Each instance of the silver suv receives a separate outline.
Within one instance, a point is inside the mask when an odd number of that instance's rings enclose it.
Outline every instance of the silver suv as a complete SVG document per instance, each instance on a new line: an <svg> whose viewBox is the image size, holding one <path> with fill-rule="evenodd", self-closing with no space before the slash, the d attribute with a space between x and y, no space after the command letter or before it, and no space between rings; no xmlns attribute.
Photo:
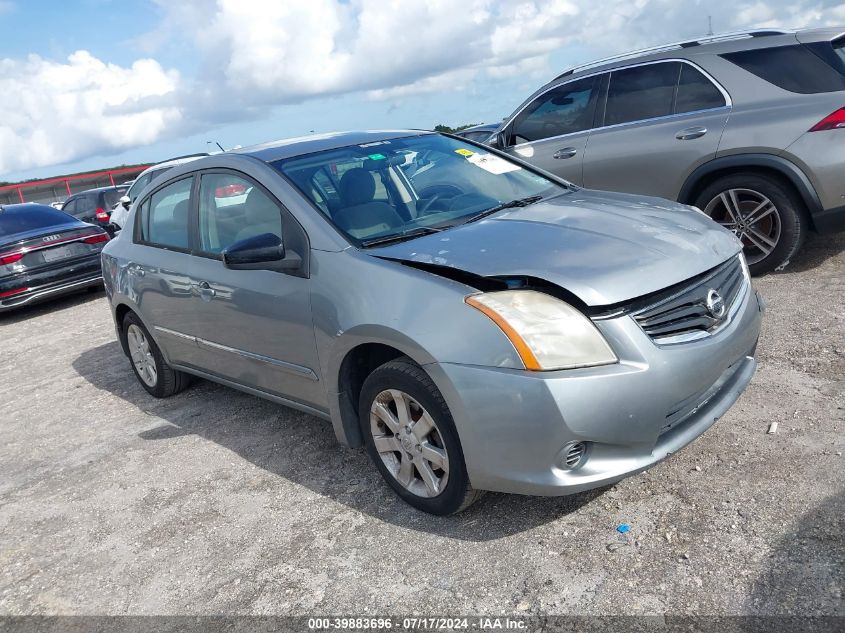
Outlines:
<svg viewBox="0 0 845 633"><path fill-rule="evenodd" d="M797 31L750 31L676 43L606 59L567 70L533 94L509 116L491 144L584 187L658 196L697 206L741 238L753 274L785 267L800 247L808 229L824 232L845 229L845 44L845 28Z"/></svg>

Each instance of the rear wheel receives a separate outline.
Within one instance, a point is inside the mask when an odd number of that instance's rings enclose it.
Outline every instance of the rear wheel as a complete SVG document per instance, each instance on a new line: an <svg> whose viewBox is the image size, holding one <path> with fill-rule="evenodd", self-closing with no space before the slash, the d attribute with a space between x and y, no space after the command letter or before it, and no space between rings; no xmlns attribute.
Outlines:
<svg viewBox="0 0 845 633"><path fill-rule="evenodd" d="M169 397L183 390L189 385L190 379L189 375L171 368L166 362L160 350L146 328L134 313L128 311L123 322L123 330L133 370L141 385L153 396L159 398Z"/></svg>
<svg viewBox="0 0 845 633"><path fill-rule="evenodd" d="M747 173L722 177L704 189L696 201L696 205L717 222L734 233L743 242L744 252L752 274L757 275L785 268L800 248L807 230L807 221L802 204L791 188L774 178L757 174Z"/></svg>
<svg viewBox="0 0 845 633"><path fill-rule="evenodd" d="M451 415L441 394L425 371L408 359L400 358L380 366L365 379L360 398L359 416L367 450L383 477L399 496L415 508L437 515L453 514L466 508L481 495L470 487L461 448Z"/></svg>

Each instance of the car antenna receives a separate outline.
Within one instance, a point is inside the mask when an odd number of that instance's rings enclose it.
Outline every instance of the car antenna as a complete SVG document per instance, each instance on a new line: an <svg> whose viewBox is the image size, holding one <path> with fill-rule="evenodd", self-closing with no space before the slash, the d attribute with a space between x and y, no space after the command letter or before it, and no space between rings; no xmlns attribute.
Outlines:
<svg viewBox="0 0 845 633"><path fill-rule="evenodd" d="M226 152L226 151L219 142L210 140L206 142L208 143L206 144L210 144L213 142L221 151L222 152Z"/></svg>

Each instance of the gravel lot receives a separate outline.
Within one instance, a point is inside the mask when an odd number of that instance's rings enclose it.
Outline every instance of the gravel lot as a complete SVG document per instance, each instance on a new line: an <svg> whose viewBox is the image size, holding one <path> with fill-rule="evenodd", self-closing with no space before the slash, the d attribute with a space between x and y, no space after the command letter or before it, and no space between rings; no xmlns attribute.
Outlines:
<svg viewBox="0 0 845 633"><path fill-rule="evenodd" d="M490 493L463 515L438 519L412 510L391 493L364 454L338 446L327 422L203 381L169 400L154 400L138 385L117 343L103 293L76 296L0 317L0 395L3 408L0 465L0 614L496 614L845 614L845 318L845 235L809 239L799 260L784 272L755 281L770 305L759 350L760 368L751 386L726 417L695 443L660 466L605 490L566 498L535 498ZM633 526L626 543L614 530L622 521ZM777 434L766 434L771 421L779 424Z"/></svg>

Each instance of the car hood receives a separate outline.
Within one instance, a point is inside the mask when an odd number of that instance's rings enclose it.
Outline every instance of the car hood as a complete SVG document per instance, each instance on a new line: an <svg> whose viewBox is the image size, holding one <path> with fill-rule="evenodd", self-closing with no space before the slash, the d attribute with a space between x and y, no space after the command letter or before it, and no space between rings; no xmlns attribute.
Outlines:
<svg viewBox="0 0 845 633"><path fill-rule="evenodd" d="M485 219L412 240L369 250L370 254L384 258L453 268L484 277L529 276L545 280L571 292L591 307L616 304L657 291L695 276L722 263L739 252L742 246L732 234L702 214L686 206L661 199L586 190L576 190L530 206L504 211Z"/></svg>

